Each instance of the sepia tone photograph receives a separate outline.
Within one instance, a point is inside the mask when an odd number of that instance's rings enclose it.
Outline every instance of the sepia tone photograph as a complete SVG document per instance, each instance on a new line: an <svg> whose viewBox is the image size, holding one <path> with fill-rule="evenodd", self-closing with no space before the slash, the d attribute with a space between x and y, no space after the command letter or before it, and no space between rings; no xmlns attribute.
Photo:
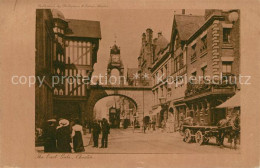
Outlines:
<svg viewBox="0 0 260 168"><path fill-rule="evenodd" d="M117 167L130 168L145 168L228 167L254 168L259 166L259 98L258 89L260 67L259 56L259 1L246 2L242 0L219 1L215 0L209 1L199 0L195 2L188 0L182 2L175 0L150 1L142 0L74 0L46 0L32 1L12 0L8 1L2 0L1 4L0 17L0 74L1 78L0 111L0 167L56 167L113 168Z"/></svg>
<svg viewBox="0 0 260 168"><path fill-rule="evenodd" d="M87 153L91 154L100 153L139 153L143 154L172 153L232 153L236 154L240 152L240 85L247 81L240 74L240 10L207 9L197 10L182 9L170 10L80 10L36 9L35 72L37 78L35 88L35 150L40 153Z"/></svg>

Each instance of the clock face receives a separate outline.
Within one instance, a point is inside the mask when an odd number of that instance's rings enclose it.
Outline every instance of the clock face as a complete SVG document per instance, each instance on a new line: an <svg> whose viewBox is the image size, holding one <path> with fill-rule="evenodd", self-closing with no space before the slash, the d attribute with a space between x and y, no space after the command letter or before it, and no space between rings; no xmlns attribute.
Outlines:
<svg viewBox="0 0 260 168"><path fill-rule="evenodd" d="M112 55L112 62L117 63L119 63L120 59L120 57L117 53L116 55Z"/></svg>

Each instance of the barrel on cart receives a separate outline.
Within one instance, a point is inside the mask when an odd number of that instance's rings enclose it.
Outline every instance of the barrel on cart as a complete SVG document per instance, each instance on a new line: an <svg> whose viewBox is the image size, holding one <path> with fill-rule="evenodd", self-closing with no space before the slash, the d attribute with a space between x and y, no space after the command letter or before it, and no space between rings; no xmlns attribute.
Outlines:
<svg viewBox="0 0 260 168"><path fill-rule="evenodd" d="M198 143L200 145L207 143L208 143L210 138L216 138L216 142L218 145L219 141L219 132L222 131L227 131L232 129L232 126L221 127L215 126L196 126L186 125L182 125L181 129L179 130L181 131L183 136L184 136L183 141L188 142L186 143L194 142Z"/></svg>

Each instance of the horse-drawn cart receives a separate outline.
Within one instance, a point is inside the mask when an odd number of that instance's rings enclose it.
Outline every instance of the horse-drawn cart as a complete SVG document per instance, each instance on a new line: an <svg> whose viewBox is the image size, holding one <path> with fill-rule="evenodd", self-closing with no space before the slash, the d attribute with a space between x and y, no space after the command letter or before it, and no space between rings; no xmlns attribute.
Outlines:
<svg viewBox="0 0 260 168"><path fill-rule="evenodd" d="M204 143L208 143L210 138L216 137L216 143L219 144L219 141L220 135L222 132L226 132L232 129L232 127L230 126L221 127L215 126L201 126L197 125L197 126L186 125L182 125L180 129L181 132L184 137L183 140L188 143L194 141L200 145L201 145Z"/></svg>

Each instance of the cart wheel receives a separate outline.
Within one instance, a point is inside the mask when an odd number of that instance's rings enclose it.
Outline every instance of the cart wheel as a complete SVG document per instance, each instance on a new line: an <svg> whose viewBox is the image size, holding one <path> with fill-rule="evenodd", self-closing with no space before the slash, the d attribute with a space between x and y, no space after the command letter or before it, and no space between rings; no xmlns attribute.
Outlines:
<svg viewBox="0 0 260 168"><path fill-rule="evenodd" d="M184 136L184 141L188 143L192 142L191 141L191 132L188 128L187 130L186 128Z"/></svg>
<svg viewBox="0 0 260 168"><path fill-rule="evenodd" d="M201 131L197 131L195 137L196 144L197 143L200 145L202 145L204 140L204 137Z"/></svg>

